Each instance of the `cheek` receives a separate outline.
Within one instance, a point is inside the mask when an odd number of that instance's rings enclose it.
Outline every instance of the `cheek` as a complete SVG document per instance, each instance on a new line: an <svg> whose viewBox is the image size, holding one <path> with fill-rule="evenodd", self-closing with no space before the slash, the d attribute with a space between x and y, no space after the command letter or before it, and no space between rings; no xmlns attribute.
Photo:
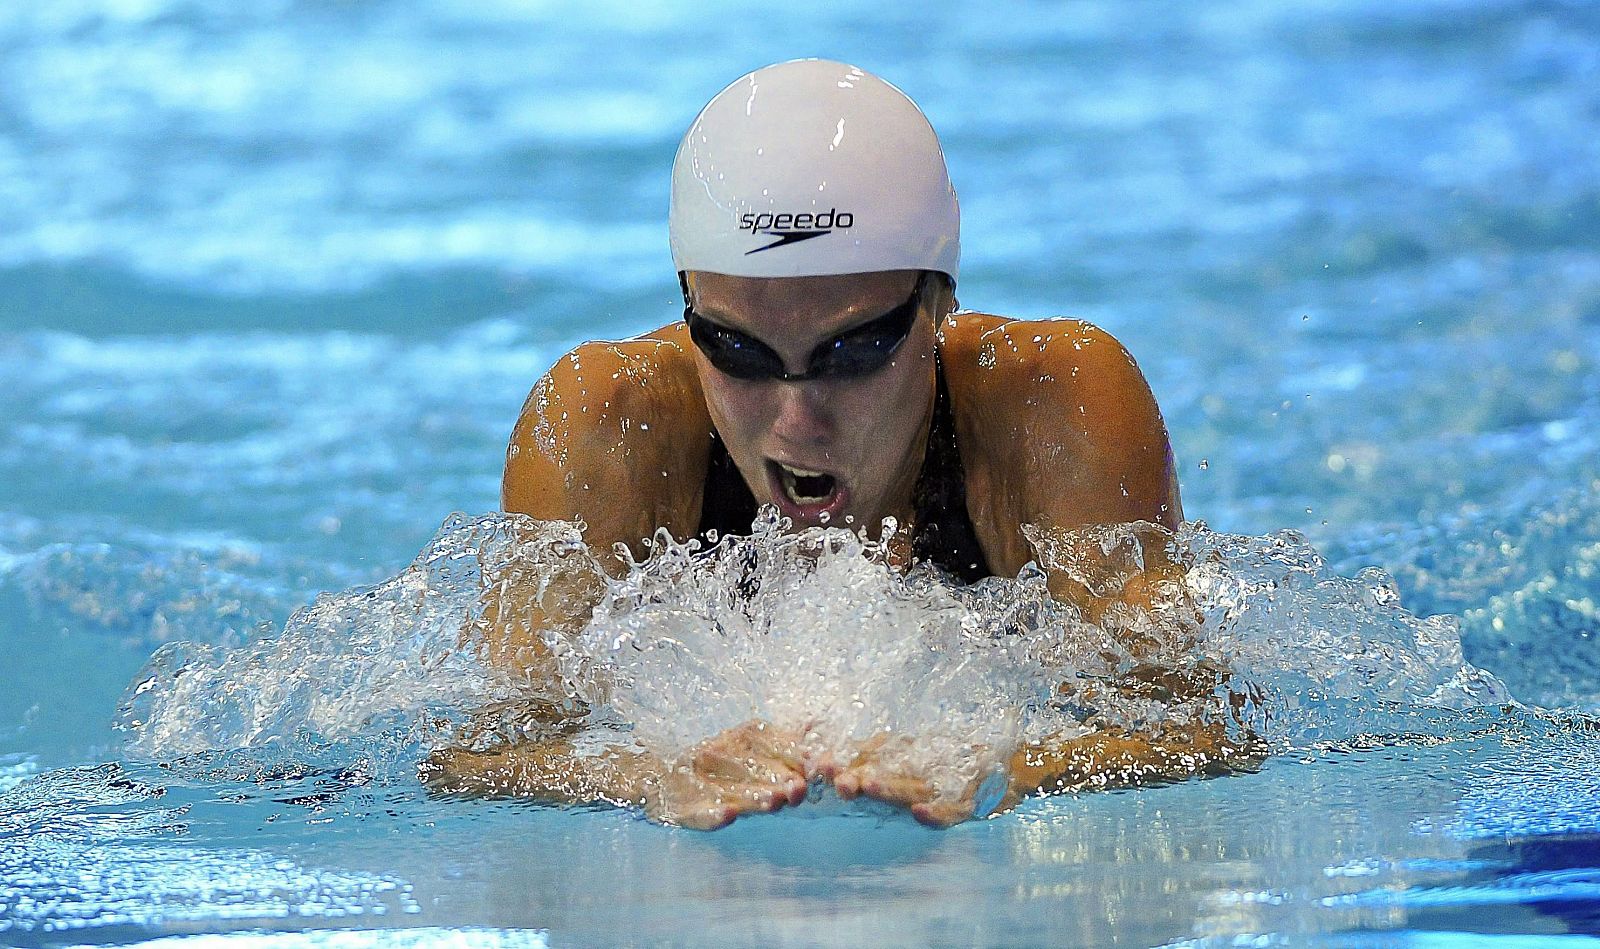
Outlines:
<svg viewBox="0 0 1600 949"><path fill-rule="evenodd" d="M868 457L879 456L892 459L899 449L916 436L923 421L921 410L933 392L934 380L931 360L893 363L880 375L844 393L836 406L840 418L851 420L850 427L856 431Z"/></svg>
<svg viewBox="0 0 1600 949"><path fill-rule="evenodd" d="M708 411L714 424L725 440L732 439L742 440L763 427L768 411L761 387L732 380L719 374L703 373L701 379Z"/></svg>

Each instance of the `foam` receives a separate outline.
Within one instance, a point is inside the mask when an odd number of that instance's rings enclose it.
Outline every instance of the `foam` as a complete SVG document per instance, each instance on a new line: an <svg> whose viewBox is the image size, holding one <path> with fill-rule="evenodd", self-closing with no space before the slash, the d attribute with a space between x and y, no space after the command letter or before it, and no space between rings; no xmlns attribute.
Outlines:
<svg viewBox="0 0 1600 949"><path fill-rule="evenodd" d="M1210 722L1284 750L1379 733L1447 727L1452 712L1512 701L1501 682L1464 661L1453 617L1415 617L1400 606L1391 580L1374 570L1353 578L1334 575L1312 547L1290 531L1256 537L1219 533L1194 523L1175 534L1144 524L1069 533L1029 530L1042 561L1101 595L1113 595L1153 557L1184 566L1181 582L1159 591L1147 609L1113 608L1095 622L1051 596L1039 567L965 588L950 586L929 567L899 572L881 545L862 534L823 527L786 533L770 513L749 537L723 539L708 550L658 535L649 556L610 579L573 524L534 522L519 515L453 516L410 568L383 584L324 596L292 617L281 633L233 650L178 643L160 649L126 695L122 717L133 753L155 759L269 745L293 756L318 742L383 743L401 764L457 737L469 721L480 747L537 735L543 725L527 709L541 704L586 709L590 739L631 744L673 761L706 739L752 720L808 729L810 751L842 753L881 733L943 793L957 791L1027 742L1061 741L1097 730L1149 732ZM544 636L551 660L526 652L517 675L484 662L495 614L536 598L548 613L585 613L585 604L548 602L574 575L600 593L591 620L555 624ZM1176 675L1196 687L1185 697L1118 685L1135 669Z"/></svg>

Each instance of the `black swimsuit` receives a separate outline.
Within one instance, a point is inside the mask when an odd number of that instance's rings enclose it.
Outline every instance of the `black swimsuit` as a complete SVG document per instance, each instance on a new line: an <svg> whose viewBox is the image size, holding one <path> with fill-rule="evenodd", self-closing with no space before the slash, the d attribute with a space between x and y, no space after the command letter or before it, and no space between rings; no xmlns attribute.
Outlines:
<svg viewBox="0 0 1600 949"><path fill-rule="evenodd" d="M913 504L915 515L912 546L914 560L931 562L964 584L992 575L967 510L964 476L944 374L940 365L936 371L936 398L923 464L914 489ZM757 503L729 454L719 434L713 429L698 533L747 534L757 514Z"/></svg>

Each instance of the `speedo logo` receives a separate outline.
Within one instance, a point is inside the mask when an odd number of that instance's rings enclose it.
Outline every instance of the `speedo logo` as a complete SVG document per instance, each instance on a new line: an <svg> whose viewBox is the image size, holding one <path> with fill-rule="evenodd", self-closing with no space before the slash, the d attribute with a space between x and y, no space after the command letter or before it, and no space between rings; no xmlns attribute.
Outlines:
<svg viewBox="0 0 1600 949"><path fill-rule="evenodd" d="M740 230L776 236L777 240L746 252L748 255L819 237L840 230L848 229L853 226L853 213L831 209L825 212L787 213L745 213L740 220Z"/></svg>

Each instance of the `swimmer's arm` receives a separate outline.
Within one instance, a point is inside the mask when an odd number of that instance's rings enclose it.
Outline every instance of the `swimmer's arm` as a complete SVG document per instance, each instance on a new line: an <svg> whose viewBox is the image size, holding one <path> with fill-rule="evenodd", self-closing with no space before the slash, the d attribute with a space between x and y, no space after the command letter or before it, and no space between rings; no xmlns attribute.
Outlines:
<svg viewBox="0 0 1600 949"><path fill-rule="evenodd" d="M1188 721L1153 726L1143 732L1107 729L1021 748L1012 756L1007 804L1035 792L1114 787L1173 781L1252 768L1264 755L1264 744L1234 720L1241 697L1224 702L1226 670L1203 664L1185 674L1174 671L1163 657L1188 652L1201 617L1184 583L1188 568L1170 544L1170 532L1184 520L1175 461L1160 408L1135 360L1115 338L1085 322L1007 323L1012 351L1027 354L1041 409L1028 415L1026 470L1035 472L1020 520L1043 529L1044 548L1029 551L1045 565L1051 594L1078 607L1086 621L1115 631L1138 665L1115 688L1120 693L1158 699L1170 708L1197 711ZM1089 527L1127 524L1140 549L1137 561L1120 551L1107 555ZM1136 613L1150 616L1155 623L1117 622ZM1030 347L1015 338L1021 335L1044 344Z"/></svg>
<svg viewBox="0 0 1600 949"><path fill-rule="evenodd" d="M995 769L977 774L961 791L940 796L934 783L902 754L884 754L885 748L917 741L911 736L876 736L839 760L825 760L819 770L847 800L861 795L908 809L918 821L939 828L1009 810L1030 794L1066 791L1093 790L1173 782L1252 769L1266 756L1266 745L1236 723L1238 701L1219 709L1213 692L1221 671L1203 663L1183 673L1143 665L1107 688L1124 697L1160 702L1168 708L1170 721L1152 724L1144 732L1111 727L1027 744L1001 759ZM1091 701L1101 698L1090 691L1083 696Z"/></svg>
<svg viewBox="0 0 1600 949"><path fill-rule="evenodd" d="M1183 564L1168 562L1166 532L1181 524L1183 513L1171 446L1158 405L1141 371L1125 348L1107 332L1080 320L1011 320L984 314L963 314L946 321L942 337L957 431L967 469L967 504L990 568L999 576L1011 576L1031 561L1044 566L1053 596L1077 606L1087 620L1098 623L1117 603L1147 609L1171 597L1185 572ZM1146 555L1139 570L1108 562L1085 528L1139 523ZM1033 530L1056 542L1053 550L1041 545Z"/></svg>
<svg viewBox="0 0 1600 949"><path fill-rule="evenodd" d="M847 766L824 771L844 799L865 796L905 808L921 823L941 828L1007 811L1032 794L1121 788L1165 783L1253 770L1267 754L1264 744L1248 734L1236 738L1222 722L1213 721L1170 726L1145 734L1109 729L1026 745L1014 752L1004 766L991 773L977 775L961 793L941 798L927 776L881 760L870 747Z"/></svg>
<svg viewBox="0 0 1600 949"><path fill-rule="evenodd" d="M642 557L644 540L661 527L683 538L698 520L698 485L703 482L710 427L692 368L669 326L647 337L616 343L586 343L560 359L533 387L508 444L502 487L502 508L540 521L582 522L592 558L569 556L560 563L486 565L481 607L463 642L481 650L488 663L522 681L535 694L548 692L558 672L545 639L553 629L580 629L605 590L596 563L616 573L624 566L613 554L620 543ZM484 753L455 747L434 753L420 770L431 787L462 793L638 803L644 787L660 782L662 765L649 757L615 751L577 756L564 736L540 742L524 742ZM543 725L560 725L561 714L534 715Z"/></svg>
<svg viewBox="0 0 1600 949"><path fill-rule="evenodd" d="M540 741L514 744L483 752L454 747L432 752L419 768L419 773L431 792L490 798L518 798L563 804L606 802L620 806L643 805L652 782L658 782L662 767L659 761L647 753L610 748L593 755L577 756L568 737L563 736Z"/></svg>
<svg viewBox="0 0 1600 949"><path fill-rule="evenodd" d="M1006 381L1013 391L1029 393L1017 410L1010 438L1013 463L1031 475L1017 484L1026 492L1021 508L1022 522L1063 528L1144 521L1174 529L1183 519L1174 459L1164 421L1150 387L1130 353L1112 335L1082 320L1008 322L985 334L985 344L995 352L1014 352Z"/></svg>
<svg viewBox="0 0 1600 949"><path fill-rule="evenodd" d="M1087 322L1061 320L1007 323L996 329L1011 338L994 342L998 351L1019 352L1015 383L1033 394L1012 441L1016 469L1032 473L1020 482L1024 495L1017 519L1055 536L1094 525L1135 524L1155 525L1137 530L1144 553L1141 570L1107 563L1095 544L1069 545L1040 560L1046 565L1052 595L1079 606L1087 620L1098 623L1116 603L1150 611L1183 597L1182 581L1186 567L1168 557L1167 533L1182 523L1183 514L1174 458L1164 420L1149 385L1130 353L1111 335ZM1076 577L1050 566L1050 560L1079 567ZM1039 558L1042 551L1026 550L1024 558Z"/></svg>
<svg viewBox="0 0 1600 949"><path fill-rule="evenodd" d="M665 339L645 338L617 343L586 343L561 358L533 387L510 437L502 483L502 508L543 521L582 522L585 540L598 563L614 573L623 569L613 550L621 543L642 557L644 540L661 527L681 538L688 535L698 517L699 492L684 489L703 481L710 427L697 386L677 344ZM527 578L508 568L486 583L482 634L489 662L518 674L549 659L543 636L553 626L580 627L603 591L602 578L575 565L573 570Z"/></svg>
<svg viewBox="0 0 1600 949"><path fill-rule="evenodd" d="M681 539L692 535L699 515L699 491L708 458L710 423L691 362L678 343L650 336L618 343L585 343L562 358L536 383L514 428L508 447L502 485L502 507L542 520L583 521L586 541L610 563L613 545L620 543L641 554L644 541L662 527Z"/></svg>
<svg viewBox="0 0 1600 949"><path fill-rule="evenodd" d="M1166 718L1144 723L1137 732L1128 727L1101 727L1088 733L1057 737L1020 748L1011 758L1010 802L1034 793L1114 788L1164 783L1252 770L1267 756L1267 744L1240 719L1249 697L1230 690L1228 671L1205 659L1181 669L1155 664L1139 665L1117 679L1080 692L1078 698L1092 706L1132 702L1164 709Z"/></svg>
<svg viewBox="0 0 1600 949"><path fill-rule="evenodd" d="M1010 762L1011 781L1006 807L1033 793L1107 789L1175 782L1195 777L1214 776L1254 769L1265 755L1259 742L1231 737L1222 723L1208 723L1171 729L1150 735L1113 730L1100 731L1075 738L1026 746L1015 753Z"/></svg>
<svg viewBox="0 0 1600 949"><path fill-rule="evenodd" d="M419 768L420 776L433 792L481 797L510 797L564 804L609 803L620 806L642 806L652 819L704 831L725 826L743 814L767 812L804 801L807 789L807 771L797 731L753 721L718 734L691 749L681 760L669 763L642 749L611 746L579 753L565 735L483 751L449 748L432 753Z"/></svg>

